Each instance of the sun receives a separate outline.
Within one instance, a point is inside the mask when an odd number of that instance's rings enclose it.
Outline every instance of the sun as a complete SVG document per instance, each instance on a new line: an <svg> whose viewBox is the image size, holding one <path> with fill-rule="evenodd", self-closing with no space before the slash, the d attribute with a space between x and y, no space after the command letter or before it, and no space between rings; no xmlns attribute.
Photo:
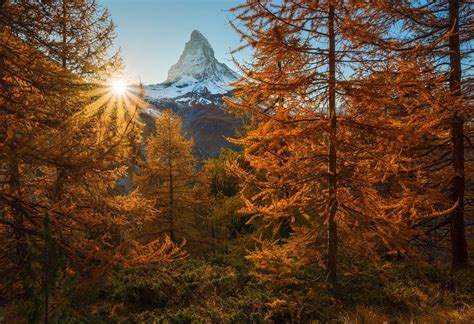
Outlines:
<svg viewBox="0 0 474 324"><path fill-rule="evenodd" d="M110 85L112 90L115 94L122 94L126 92L127 88L127 84L126 80L117 78L110 81Z"/></svg>

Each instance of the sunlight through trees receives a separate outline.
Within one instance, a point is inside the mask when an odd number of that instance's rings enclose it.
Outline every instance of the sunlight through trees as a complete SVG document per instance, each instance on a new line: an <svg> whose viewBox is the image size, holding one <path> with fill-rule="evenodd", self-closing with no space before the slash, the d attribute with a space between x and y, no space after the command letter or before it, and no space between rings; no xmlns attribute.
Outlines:
<svg viewBox="0 0 474 324"><path fill-rule="evenodd" d="M178 62L171 67L167 82L149 85L127 81L120 51L115 51L116 26L101 0L0 0L0 278L0 323L194 323L300 323L319 322L364 323L463 323L474 322L474 286L472 262L474 232L473 65L474 8L468 0L400 1L241 0L229 11L230 24L242 45L231 52L239 74L218 61L208 39L195 29ZM180 24L179 12L168 13ZM182 30L170 25L170 34ZM238 57L248 50L248 60ZM201 2L186 3L192 9Z"/></svg>

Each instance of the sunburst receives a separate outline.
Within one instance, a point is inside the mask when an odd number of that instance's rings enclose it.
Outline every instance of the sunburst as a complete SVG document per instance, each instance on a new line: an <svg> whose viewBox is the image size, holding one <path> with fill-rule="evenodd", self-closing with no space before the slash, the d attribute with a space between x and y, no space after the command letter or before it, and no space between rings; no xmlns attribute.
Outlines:
<svg viewBox="0 0 474 324"><path fill-rule="evenodd" d="M118 95L121 95L125 93L128 89L128 85L126 80L119 78L115 78L110 81L110 84L112 92Z"/></svg>
<svg viewBox="0 0 474 324"><path fill-rule="evenodd" d="M85 124L92 120L99 121L105 127L113 121L116 127L122 132L126 132L128 127L133 120L137 119L140 110L145 108L149 105L133 90L137 87L130 84L124 79L116 77L102 83L92 90L85 91L82 95L89 102L66 121L66 130L60 141L67 141L73 134L78 132Z"/></svg>

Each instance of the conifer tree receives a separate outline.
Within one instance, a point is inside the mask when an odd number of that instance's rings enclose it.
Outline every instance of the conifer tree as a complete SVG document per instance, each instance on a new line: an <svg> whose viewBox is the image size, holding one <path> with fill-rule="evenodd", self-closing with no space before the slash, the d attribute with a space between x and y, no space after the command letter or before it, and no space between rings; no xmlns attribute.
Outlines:
<svg viewBox="0 0 474 324"><path fill-rule="evenodd" d="M249 184L242 191L247 206L243 211L253 216L250 221L262 217L268 224L275 224L273 243L263 242L263 251L254 253L249 257L261 268L274 267L270 260L280 258L286 267L295 256L307 264L324 256L329 281L335 286L337 278L337 244L339 236L345 249L361 254L394 253L407 253L410 239L420 234L414 224L433 215L440 218L442 207L432 204L433 192L417 198L416 188L426 180L426 173L411 172L409 176L400 170L418 169L407 156L409 152L406 143L397 142L401 135L407 141L429 135L428 127L416 128L424 122L415 115L411 116L416 123L402 127L400 114L382 114L391 106L412 104L408 98L417 90L420 95L428 92L422 88L412 89L405 83L414 76L419 79L423 66L411 59L399 60L400 64L407 63L413 71L402 70L398 77L388 71L382 78L390 76L390 80L400 82L400 89L394 88L394 83L374 83L377 69L384 67L384 52L369 46L365 37L381 35L390 31L383 9L358 3L295 1L284 1L278 4L267 1L248 1L243 5L234 9L242 26L236 29L254 52L254 64L241 67L244 77L236 86L236 100L227 100L232 107L252 113L255 123L244 138L234 141L245 146L244 156L255 171L249 172L236 167L235 171ZM353 109L365 97L365 103L373 101L372 110L365 111L363 106ZM417 106L421 112L428 102L423 96ZM387 96L387 103L375 100L382 92ZM385 119L371 120L372 112ZM375 97L362 96L366 92ZM345 234L337 236L337 229ZM374 67L366 72L366 66ZM327 241L322 238L328 232ZM395 95L401 96L400 103ZM289 225L290 230L282 230Z"/></svg>
<svg viewBox="0 0 474 324"><path fill-rule="evenodd" d="M136 243L126 234L136 232L147 219L147 212L141 209L150 205L136 195L122 196L113 195L116 179L124 173L130 150L128 135L138 131L137 110L141 105L137 99L112 95L108 88L92 79L102 76L100 66L108 66L111 61L102 56L107 50L108 40L101 43L102 48L87 56L74 56L94 49L81 47L83 43L77 43L73 51L62 53L66 59L60 63L52 53L56 45L52 32L65 23L58 17L56 2L9 1L1 9L0 21L3 27L0 34L1 90L0 96L2 146L0 155L2 160L0 197L3 217L0 230L2 238L1 270L6 280L2 283L2 291L8 291L14 296L19 296L31 311L27 315L32 320L49 320L50 298L61 298L59 281L75 275L84 283L105 273L116 265L129 266L150 265L180 255L174 244L154 241L145 246ZM95 42L99 36L109 38L109 29L103 30L92 30L88 27L76 34L69 30L70 34ZM72 1L67 3L79 11L81 3ZM91 13L86 6L82 13L84 17ZM93 22L94 13L84 21Z"/></svg>
<svg viewBox="0 0 474 324"><path fill-rule="evenodd" d="M155 202L155 208L159 211L158 220L165 220L166 232L172 241L176 242L178 238L178 233L181 229L176 228L183 222L182 216L186 214L192 206L193 200L192 187L196 173L195 166L195 160L192 154L193 141L187 137L183 130L180 117L170 110L161 111L155 122L156 133L148 139L146 154L146 161L140 164L141 175L136 177L136 184L145 197L152 198Z"/></svg>
<svg viewBox="0 0 474 324"><path fill-rule="evenodd" d="M241 162L241 153L228 149L222 149L218 158L206 160L202 169L199 173L195 189L199 205L198 212L202 220L202 225L209 231L207 232L215 246L222 244L228 240L236 239L239 235L249 230L249 226L245 225L245 219L238 214L238 210L242 207L242 202L240 198L239 191L240 183L238 178L229 171L228 167L233 163Z"/></svg>
<svg viewBox="0 0 474 324"><path fill-rule="evenodd" d="M58 0L43 2L34 2L23 0L17 0L7 4L3 17L12 28L12 32L67 70L88 80L107 80L117 69L121 64L119 53L110 55L110 51L115 35L115 26L107 9L102 8L95 0Z"/></svg>
<svg viewBox="0 0 474 324"><path fill-rule="evenodd" d="M439 192L450 193L454 208L450 218L452 261L453 267L462 267L468 264L467 246L465 230L465 219L466 211L469 206L465 204L466 188L466 179L470 182L470 176L465 170L467 162L465 148L472 134L466 133L466 126L472 118L472 110L469 104L469 80L471 73L467 63L472 57L472 50L468 45L472 40L472 9L469 4L462 1L423 1L397 2L383 1L377 4L380 10L385 13L394 29L402 27L403 32L396 35L387 33L366 41L375 45L375 47L388 53L389 57L411 56L430 70L432 76L416 80L420 83L418 89L437 87L436 97L432 98L430 105L435 108L440 107L431 117L431 123L438 126L433 131L438 134L450 134L442 140L433 143L428 151L435 153L430 163L432 169L443 170L440 177L431 179L430 186L436 187ZM445 183L451 183L451 188L446 188Z"/></svg>
<svg viewBox="0 0 474 324"><path fill-rule="evenodd" d="M239 32L255 51L255 64L244 72L249 81L238 84L237 96L247 95L244 100L231 103L235 106L254 112L259 123L256 130L248 134L240 143L248 146L246 157L256 170L265 174L264 181L254 180L263 190L247 202L247 211L276 221L279 227L292 222L293 227L303 221L305 214L310 222L315 221L320 214L327 227L327 269L330 282L335 286L337 279L337 238L336 215L338 202L337 195L337 163L336 68L336 39L334 19L335 12L334 3L305 4L301 6L291 1L285 1L280 5L265 1L249 1L234 11L239 11L238 17L248 30ZM319 48L318 43L330 44L328 48Z"/></svg>

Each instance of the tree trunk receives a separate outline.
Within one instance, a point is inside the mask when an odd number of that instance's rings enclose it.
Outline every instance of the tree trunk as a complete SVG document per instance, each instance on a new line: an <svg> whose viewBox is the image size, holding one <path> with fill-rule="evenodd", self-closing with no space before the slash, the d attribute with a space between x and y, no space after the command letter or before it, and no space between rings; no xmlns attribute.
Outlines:
<svg viewBox="0 0 474 324"><path fill-rule="evenodd" d="M62 35L62 61L61 63L63 68L66 69L67 65L67 17L68 13L67 9L67 5L66 1L68 0L63 0L62 3L62 16L63 14L62 20L63 18L62 25L62 31L61 29Z"/></svg>
<svg viewBox="0 0 474 324"><path fill-rule="evenodd" d="M328 276L328 280L334 288L337 284L337 246L338 242L337 235L337 227L335 218L337 209L337 199L336 195L337 187L336 179L337 175L337 169L336 138L337 132L336 100L335 81L336 83L335 72L336 65L335 48L334 17L335 11L334 5L330 3L329 8L328 28L329 38L329 108L330 128L328 154L329 152L328 171L329 197L328 238L328 258L327 262Z"/></svg>
<svg viewBox="0 0 474 324"><path fill-rule="evenodd" d="M50 255L50 251L52 243L50 228L50 219L48 214L46 214L43 225L44 225L44 242L43 257L44 255L43 264L43 281L44 299L43 303L44 311L44 324L47 324L49 320L49 298L51 293L50 278L51 275L50 270L51 264ZM56 167L57 176L54 188L52 193L51 202L55 204L59 202L62 199L63 193L64 182L66 178L66 171L62 168Z"/></svg>
<svg viewBox="0 0 474 324"><path fill-rule="evenodd" d="M169 144L169 150L168 154L169 154L168 160L169 174L169 209L168 213L169 221L169 234L171 242L175 242L174 223L174 217L173 213L174 209L174 183L172 163L172 155L173 153L171 148L172 146L172 138L171 119L170 117L168 126Z"/></svg>
<svg viewBox="0 0 474 324"><path fill-rule="evenodd" d="M174 217L173 213L174 205L174 198L173 177L171 164L170 162L169 177L169 211L168 215L169 219L169 234L171 241L175 242L174 223Z"/></svg>
<svg viewBox="0 0 474 324"><path fill-rule="evenodd" d="M50 229L49 224L49 216L46 214L44 223L45 231L44 252L44 265L43 274L44 278L43 282L44 296L44 323L47 324L49 317L49 297L50 293L49 280L50 274L49 270L50 262L49 254L50 242L49 234ZM68 15L67 8L67 0L62 0L62 20L61 24L62 42L61 65L65 70L67 67L67 16ZM56 167L57 176L56 181L52 196L52 202L56 203L60 201L62 195L63 181L65 174L64 169ZM62 101L63 108L65 105L64 101Z"/></svg>
<svg viewBox="0 0 474 324"><path fill-rule="evenodd" d="M27 251L27 245L26 247L27 238L23 230L24 228L23 213L19 205L17 208L13 208L12 212L14 217L14 233L16 244L16 256L17 258L16 262L20 269L24 269L26 265ZM9 193L18 200L20 205L21 200L21 196L20 175L18 162L16 154L12 148L9 153L10 158L9 167Z"/></svg>
<svg viewBox="0 0 474 324"><path fill-rule="evenodd" d="M466 242L464 218L464 198L465 186L464 163L464 118L458 114L456 106L453 111L451 135L452 139L452 154L454 173L454 177L452 182L453 188L452 198L455 203L459 204L453 213L451 221L451 233L452 265L454 268L463 267L468 265L467 243ZM460 10L459 0L449 0L449 26L451 33L449 37L450 67L450 75L449 80L450 90L454 98L458 98L462 95L461 90L461 59L460 48L459 25L459 8Z"/></svg>

